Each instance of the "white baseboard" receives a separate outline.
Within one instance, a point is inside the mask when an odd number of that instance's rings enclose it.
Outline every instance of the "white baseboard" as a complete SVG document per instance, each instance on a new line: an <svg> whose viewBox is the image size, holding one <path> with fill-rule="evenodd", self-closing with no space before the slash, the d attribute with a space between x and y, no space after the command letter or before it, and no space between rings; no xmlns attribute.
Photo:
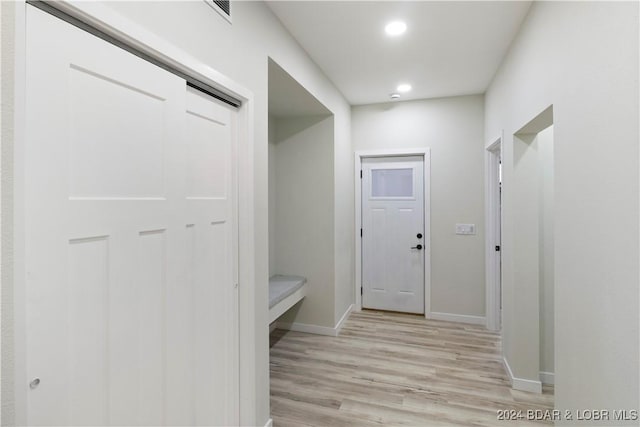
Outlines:
<svg viewBox="0 0 640 427"><path fill-rule="evenodd" d="M348 318L354 307L354 304L351 304L347 309L341 318L338 322L335 327L336 331L336 336L338 336L344 324Z"/></svg>
<svg viewBox="0 0 640 427"><path fill-rule="evenodd" d="M481 325L486 325L486 318L483 316L478 316L464 315L448 313L435 312L431 312L429 316L430 319L437 320L456 322L463 323Z"/></svg>
<svg viewBox="0 0 640 427"><path fill-rule="evenodd" d="M506 371L509 378L510 382L513 382L513 378L514 378L512 371L508 362L504 356L502 359L503 365Z"/></svg>
<svg viewBox="0 0 640 427"><path fill-rule="evenodd" d="M353 306L353 304L348 307L338 323L334 327L330 327L308 324L294 322L294 323L277 322L277 328L294 331L314 334L332 336L338 336L341 329L344 323L348 318Z"/></svg>
<svg viewBox="0 0 640 427"><path fill-rule="evenodd" d="M512 388L516 390L535 393L540 394L542 393L542 385L541 381L530 380L514 377L513 373L507 360L503 356L503 363L504 365L512 385Z"/></svg>
<svg viewBox="0 0 640 427"><path fill-rule="evenodd" d="M540 380L543 384L547 384L554 385L555 381L554 377L556 375L552 372L546 372L542 371L539 374Z"/></svg>
<svg viewBox="0 0 640 427"><path fill-rule="evenodd" d="M273 427L273 422L272 418L268 418L270 419L266 422L265 427Z"/></svg>
<svg viewBox="0 0 640 427"><path fill-rule="evenodd" d="M299 323L277 322L277 328L287 330L321 335L336 336L336 332L334 328L328 327L309 324Z"/></svg>

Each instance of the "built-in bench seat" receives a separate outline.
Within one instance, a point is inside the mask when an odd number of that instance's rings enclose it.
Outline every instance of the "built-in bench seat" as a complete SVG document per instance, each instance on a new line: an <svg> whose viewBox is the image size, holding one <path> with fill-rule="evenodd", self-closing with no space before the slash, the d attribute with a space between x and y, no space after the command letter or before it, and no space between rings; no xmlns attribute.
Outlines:
<svg viewBox="0 0 640 427"><path fill-rule="evenodd" d="M269 280L269 323L273 322L284 313L303 298L306 293L306 277L294 276L274 275Z"/></svg>

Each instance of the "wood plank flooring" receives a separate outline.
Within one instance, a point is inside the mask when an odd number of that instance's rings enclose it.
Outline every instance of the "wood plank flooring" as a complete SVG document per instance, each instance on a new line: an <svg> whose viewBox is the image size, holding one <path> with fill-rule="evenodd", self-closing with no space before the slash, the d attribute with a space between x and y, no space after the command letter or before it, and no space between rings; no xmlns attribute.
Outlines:
<svg viewBox="0 0 640 427"><path fill-rule="evenodd" d="M280 330L275 330L271 335L270 363L271 383L271 411L275 427L302 426L446 426L456 425L491 426L541 425L539 421L497 421L497 411L511 409L518 411L553 409L553 389L546 386L542 395L511 390L500 356L500 336L479 326L428 320L420 316L366 310L352 313L338 337L332 337Z"/></svg>

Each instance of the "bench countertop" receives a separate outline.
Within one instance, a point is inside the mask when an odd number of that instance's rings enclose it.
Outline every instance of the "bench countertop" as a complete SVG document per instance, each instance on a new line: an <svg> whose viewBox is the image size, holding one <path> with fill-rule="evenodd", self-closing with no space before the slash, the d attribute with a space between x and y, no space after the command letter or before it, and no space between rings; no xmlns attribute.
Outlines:
<svg viewBox="0 0 640 427"><path fill-rule="evenodd" d="M276 275L269 278L269 308L271 308L302 287L306 282L306 278L299 276Z"/></svg>

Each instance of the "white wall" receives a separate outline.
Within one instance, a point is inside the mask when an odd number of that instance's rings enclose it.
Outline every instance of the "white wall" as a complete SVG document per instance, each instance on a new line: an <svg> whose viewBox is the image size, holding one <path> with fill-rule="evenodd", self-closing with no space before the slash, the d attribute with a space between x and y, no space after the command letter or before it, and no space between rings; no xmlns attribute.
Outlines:
<svg viewBox="0 0 640 427"><path fill-rule="evenodd" d="M4 337L4 329L2 319L2 304L0 304L0 366L4 366L4 354L2 351L2 341ZM4 107L0 113L0 128L3 132L0 132L0 176L2 176L2 164L1 160L2 156L2 135L4 132L4 128L2 125L4 114ZM3 15L3 8L0 4L0 46L4 47L2 40L2 28L4 28ZM3 405L2 394L2 388L0 385L0 425L2 425L2 409ZM0 84L0 106L4 106L3 100L4 84ZM0 236L2 232L1 223L2 225L2 201L0 198ZM3 81L2 77L4 65L4 61L0 61L0 82ZM0 252L0 277L2 277L2 256ZM3 302L2 295L2 286L0 286L0 302ZM0 367L0 384L2 384L2 370ZM0 195L1 191L2 182L0 179Z"/></svg>
<svg viewBox="0 0 640 427"><path fill-rule="evenodd" d="M1 349L0 360L0 425L12 425L15 419L13 387L14 382L13 323L13 277L12 258L13 238L11 224L13 217L13 194L11 190L13 186L13 166L11 162L13 157L14 122L14 90L13 85L15 44L14 35L14 15L16 6L14 2L0 2L0 21L1 85L0 89L1 111L0 153L1 161L0 167L1 215L1 248L0 323L1 327L0 336Z"/></svg>
<svg viewBox="0 0 640 427"><path fill-rule="evenodd" d="M146 2L104 2L107 6L171 43L252 91L255 98L254 120L255 143L254 147L255 165L255 271L256 275L255 294L256 308L250 317L255 317L256 337L256 353L247 356L255 359L252 389L256 390L252 397L241 402L248 413L242 416L249 424L264 425L269 417L268 316L267 292L269 269L268 246L268 145L267 78L268 57L271 57L335 115L334 146L335 180L351 176L350 109L344 98L282 26L263 2L233 2L233 25L227 22L202 1ZM340 274L336 276L336 289L349 288L352 282L353 249L350 240L353 232L343 233L344 229L352 230L353 211L351 205L337 207L338 203L353 196L351 186L338 186L335 193L336 205L334 212L336 224L334 244L341 249ZM12 282L3 269L3 315L11 313ZM6 414L14 413L10 389L2 398ZM13 34L2 40L3 67L6 48L12 45ZM4 345L3 350L3 370L5 359L11 361L13 347ZM2 388L11 387L12 378L3 377ZM4 68L2 85L12 85L12 79L5 79ZM3 322L3 334L6 325L11 335L11 324ZM3 221L8 208L3 204ZM2 2L2 8L13 2ZM10 227L2 232L12 233ZM3 120L3 132L7 126ZM3 134L3 150L6 141ZM3 235L3 254L5 242Z"/></svg>
<svg viewBox="0 0 640 427"><path fill-rule="evenodd" d="M276 199L275 206L275 274L291 274L307 277L307 294L301 302L280 319L286 323L299 323L330 327L334 327L335 282L334 249L334 189L333 116L326 117L301 117L276 120L276 142L274 149L276 167L275 174Z"/></svg>
<svg viewBox="0 0 640 427"><path fill-rule="evenodd" d="M334 115L334 121L335 131L333 152L334 150L334 209L335 213L334 230L335 301L334 308L334 325L336 325L355 301L354 286L355 274L354 219L355 211L354 200L355 196L353 186L348 184L354 182L353 159L353 152L351 134L351 115L350 106L345 104L346 110L337 110L330 108Z"/></svg>
<svg viewBox="0 0 640 427"><path fill-rule="evenodd" d="M535 134L516 136L513 143L513 157L503 156L503 162L513 165L512 187L503 186L503 190L514 187L512 209L506 210L503 202L504 224L514 224L508 229L513 230L512 239L513 244L503 250L503 259L513 260L513 279L507 287L503 278L503 288L513 288L512 294L503 301L503 305L510 308L517 304L517 310L508 310L504 317L503 327L507 330L510 325L517 325L519 333L528 337L527 342L521 342L519 346L512 349L512 356L508 361L516 360L521 362L516 377L535 381L539 381L540 334L539 267L539 227L538 172L539 166L536 145ZM503 234L503 246L505 241Z"/></svg>
<svg viewBox="0 0 640 427"><path fill-rule="evenodd" d="M483 172L484 152L481 141L483 137L483 95L469 96L391 103L352 107L352 135L354 150L429 147L431 152L431 312L483 317L485 313L484 262L484 201ZM455 235L455 223L476 223L477 234L473 236Z"/></svg>
<svg viewBox="0 0 640 427"><path fill-rule="evenodd" d="M540 339L540 371L546 373L554 373L554 260L554 229L553 225L554 205L553 150L553 125L538 134L536 140L538 156L538 191L539 209L538 213L539 235L539 265Z"/></svg>
<svg viewBox="0 0 640 427"><path fill-rule="evenodd" d="M277 239L276 230L276 208L277 198L276 175L277 166L275 146L276 142L276 119L270 115L268 118L268 211L269 219L268 223L269 253L269 277L276 275L276 243Z"/></svg>
<svg viewBox="0 0 640 427"><path fill-rule="evenodd" d="M638 335L639 232L638 73L638 4L605 2L535 2L510 50L485 96L485 141L488 146L504 129L503 158L504 185L503 284L505 296L514 290L514 267L511 253L515 244L512 218L514 207L513 180L514 132L553 104L555 201L554 218L555 260L555 406L561 410L638 408L639 351ZM514 305L506 297L503 348L516 377L526 376L515 352L533 338L517 319L523 307ZM515 321L507 322L506 311L516 315Z"/></svg>

